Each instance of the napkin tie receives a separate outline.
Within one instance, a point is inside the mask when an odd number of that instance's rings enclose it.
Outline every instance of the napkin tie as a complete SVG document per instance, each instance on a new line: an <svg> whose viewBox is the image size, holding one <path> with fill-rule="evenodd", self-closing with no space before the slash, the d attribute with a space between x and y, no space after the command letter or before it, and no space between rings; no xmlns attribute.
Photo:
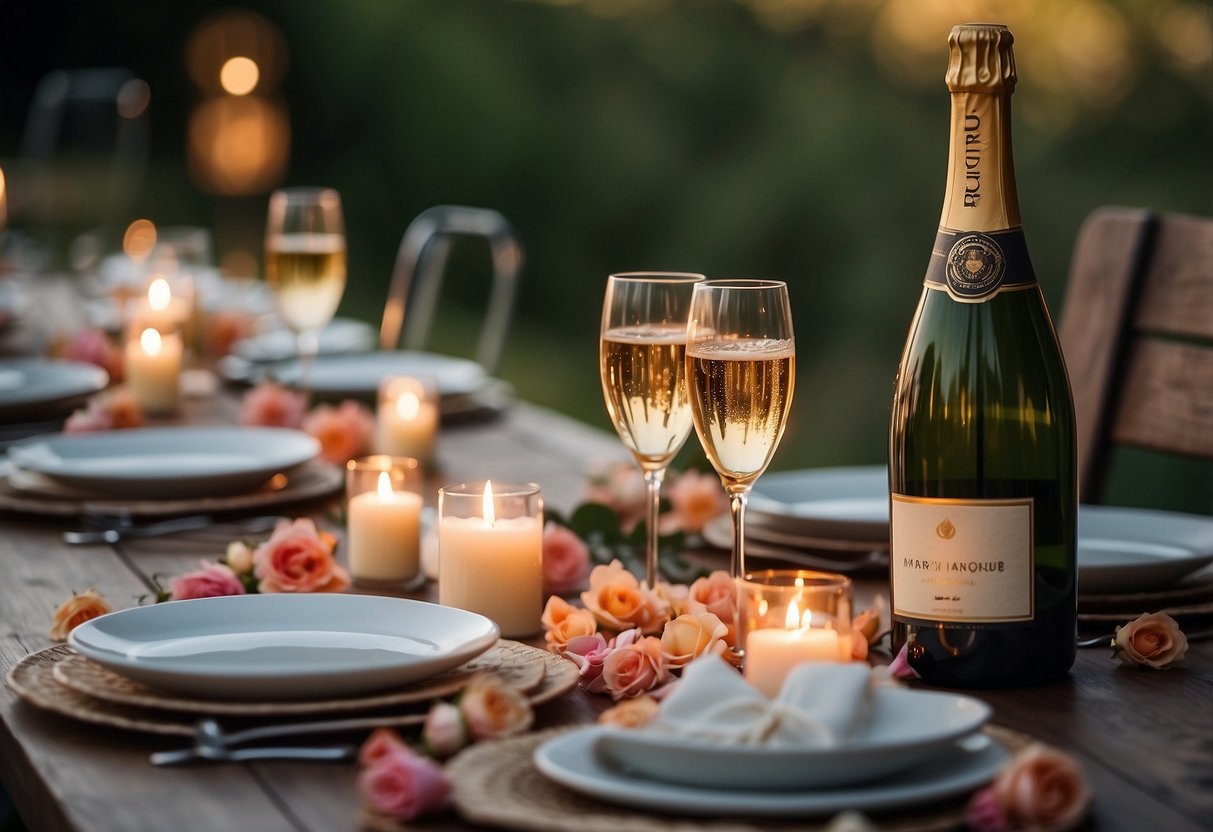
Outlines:
<svg viewBox="0 0 1213 832"><path fill-rule="evenodd" d="M777 697L772 700L746 682L732 667L716 656L700 658L687 667L680 682L664 700L650 729L732 745L822 748L836 746L853 734L868 713L871 691L871 671L865 663L806 662L792 669Z"/></svg>

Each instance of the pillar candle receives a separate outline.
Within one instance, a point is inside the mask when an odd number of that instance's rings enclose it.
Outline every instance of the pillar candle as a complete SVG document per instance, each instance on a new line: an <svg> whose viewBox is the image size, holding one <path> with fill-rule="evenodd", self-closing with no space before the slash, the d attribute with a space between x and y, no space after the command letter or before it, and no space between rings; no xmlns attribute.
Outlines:
<svg viewBox="0 0 1213 832"><path fill-rule="evenodd" d="M411 580L419 574L420 518L422 500L419 495L408 491L393 490L388 472L381 472L377 490L354 495L348 502L348 541L350 569L355 579L390 582Z"/></svg>
<svg viewBox="0 0 1213 832"><path fill-rule="evenodd" d="M179 390L183 348L181 337L174 333L162 334L155 329L149 328L143 330L137 339L132 338L126 345L124 356L126 383L132 394L143 409L149 413L169 413L176 408Z"/></svg>
<svg viewBox="0 0 1213 832"><path fill-rule="evenodd" d="M388 387L389 395L381 396L377 410L376 437L376 450L380 453L398 456L409 456L424 462L429 459L438 429L439 416L437 403L426 395L423 387L418 383L410 386L402 384Z"/></svg>

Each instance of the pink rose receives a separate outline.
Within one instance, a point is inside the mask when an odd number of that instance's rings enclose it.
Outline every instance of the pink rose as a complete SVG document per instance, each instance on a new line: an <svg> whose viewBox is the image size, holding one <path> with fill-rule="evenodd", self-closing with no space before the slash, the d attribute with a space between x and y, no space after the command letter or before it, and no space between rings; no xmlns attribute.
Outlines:
<svg viewBox="0 0 1213 832"><path fill-rule="evenodd" d="M1047 832L1072 828L1082 820L1088 811L1091 794L1080 767L1074 759L1065 753L1035 742L1016 754L999 773L990 788L1002 808L1011 827Z"/></svg>
<svg viewBox="0 0 1213 832"><path fill-rule="evenodd" d="M665 666L661 639L650 636L636 638L633 631L620 634L612 651L604 661L602 675L605 689L616 700L633 697L657 687L665 681L668 674Z"/></svg>
<svg viewBox="0 0 1213 832"><path fill-rule="evenodd" d="M544 592L547 594L562 595L580 588L584 583L590 568L590 558L588 546L572 531L566 527L549 521L544 527L542 560Z"/></svg>
<svg viewBox="0 0 1213 832"><path fill-rule="evenodd" d="M80 593L75 594L66 601L55 611L49 636L54 641L64 641L72 629L87 621L112 611L111 607L104 597L93 588Z"/></svg>
<svg viewBox="0 0 1213 832"><path fill-rule="evenodd" d="M587 487L584 496L585 501L606 505L617 513L624 533L629 532L645 517L648 499L642 473L632 462L604 462L598 461L588 475Z"/></svg>
<svg viewBox="0 0 1213 832"><path fill-rule="evenodd" d="M245 425L293 428L299 428L302 424L307 402L306 394L294 392L274 382L263 382L246 392L243 398L239 420Z"/></svg>
<svg viewBox="0 0 1213 832"><path fill-rule="evenodd" d="M105 408L91 406L74 411L65 422L63 432L69 434L77 434L109 430L113 429L113 423L111 415Z"/></svg>
<svg viewBox="0 0 1213 832"><path fill-rule="evenodd" d="M613 649L600 633L577 637L569 640L565 647L564 655L579 667L580 686L589 693L601 693L605 688L605 682L602 677L603 667L606 659Z"/></svg>
<svg viewBox="0 0 1213 832"><path fill-rule="evenodd" d="M468 729L460 708L448 702L438 701L430 708L423 726L421 737L425 747L435 756L441 758L449 757L467 745L470 741Z"/></svg>
<svg viewBox="0 0 1213 832"><path fill-rule="evenodd" d="M618 560L614 560L609 566L601 565L594 567L590 574L589 587L580 597L586 609L590 611L602 626L619 631L637 627L648 633L659 632L668 615L668 605L646 587L642 586L634 576L626 570Z"/></svg>
<svg viewBox="0 0 1213 832"><path fill-rule="evenodd" d="M736 582L726 571L718 570L703 578L698 579L691 584L687 608L689 613L711 612L729 629L725 641L730 648L736 646L737 594Z"/></svg>
<svg viewBox="0 0 1213 832"><path fill-rule="evenodd" d="M909 642L905 642L902 646L900 650L888 667L888 671L893 678L903 680L919 678L919 674L909 663L908 656Z"/></svg>
<svg viewBox="0 0 1213 832"><path fill-rule="evenodd" d="M172 578L169 587L173 600L182 600L245 594L245 588L234 572L227 565L203 561L201 569Z"/></svg>
<svg viewBox="0 0 1213 832"><path fill-rule="evenodd" d="M680 474L666 492L672 510L663 519L666 532L683 531L697 535L709 521L729 510L729 500L721 485L719 478L714 475L700 472L692 469Z"/></svg>
<svg viewBox="0 0 1213 832"><path fill-rule="evenodd" d="M358 759L361 765L368 766L394 750L404 749L408 747L396 731L390 728L382 727L375 729L360 748Z"/></svg>
<svg viewBox="0 0 1213 832"><path fill-rule="evenodd" d="M431 760L421 756L402 745L388 750L368 765L359 777L360 790L368 804L375 812L402 821L412 820L424 814L444 809L448 805L451 787L443 769Z"/></svg>
<svg viewBox="0 0 1213 832"><path fill-rule="evenodd" d="M670 668L682 668L701 655L719 655L727 649L725 640L729 629L711 612L701 612L694 614L684 614L667 623L660 639L666 664Z"/></svg>
<svg viewBox="0 0 1213 832"><path fill-rule="evenodd" d="M294 521L286 520L280 521L269 539L256 548L253 554L254 574L259 580L259 592L338 592L348 588L350 581L348 574L344 568L337 564L332 553L336 541L330 534L318 532L311 518L302 518Z"/></svg>
<svg viewBox="0 0 1213 832"><path fill-rule="evenodd" d="M1142 666L1158 669L1165 669L1183 658L1187 651L1188 641L1175 620L1164 612L1143 615L1122 627L1117 628L1113 645L1113 655L1117 657L1127 666Z"/></svg>
<svg viewBox="0 0 1213 832"><path fill-rule="evenodd" d="M473 679L459 698L459 707L471 736L477 740L489 738L494 739L506 737L527 730L533 722L533 712L527 698L516 689L503 684L494 676L482 675Z"/></svg>
<svg viewBox="0 0 1213 832"><path fill-rule="evenodd" d="M575 607L556 595L551 595L542 614L541 621L545 629L545 639L551 652L562 653L571 639L594 634L597 630L597 622L593 614L586 610Z"/></svg>
<svg viewBox="0 0 1213 832"><path fill-rule="evenodd" d="M974 793L967 806L965 816L966 827L974 832L1010 832L1010 827L1006 812L993 788L989 786Z"/></svg>
<svg viewBox="0 0 1213 832"><path fill-rule="evenodd" d="M371 446L375 427L374 418L366 407L352 400L345 400L336 408L321 404L303 419L303 429L321 443L321 457L335 464L343 464L350 459L368 452Z"/></svg>

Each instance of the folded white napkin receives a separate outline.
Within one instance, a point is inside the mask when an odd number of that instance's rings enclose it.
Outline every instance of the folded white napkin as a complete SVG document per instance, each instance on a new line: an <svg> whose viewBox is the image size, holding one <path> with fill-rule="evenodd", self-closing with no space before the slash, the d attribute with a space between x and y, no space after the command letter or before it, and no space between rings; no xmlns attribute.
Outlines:
<svg viewBox="0 0 1213 832"><path fill-rule="evenodd" d="M662 702L658 713L647 729L736 745L824 748L841 744L856 731L868 714L872 687L870 667L864 663L813 662L800 664L790 672L776 699L770 699L751 685L720 657L711 656L698 659L688 666L674 689Z"/></svg>

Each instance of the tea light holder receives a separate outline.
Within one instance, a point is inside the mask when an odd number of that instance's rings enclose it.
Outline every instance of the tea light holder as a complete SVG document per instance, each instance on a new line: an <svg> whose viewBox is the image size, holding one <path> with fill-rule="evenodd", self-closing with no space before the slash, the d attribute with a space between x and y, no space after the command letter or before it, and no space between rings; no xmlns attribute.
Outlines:
<svg viewBox="0 0 1213 832"><path fill-rule="evenodd" d="M167 273L151 274L142 294L130 300L127 305L126 326L128 333L152 328L164 333L171 332L186 335L192 330L195 305L195 298L193 281L190 275Z"/></svg>
<svg viewBox="0 0 1213 832"><path fill-rule="evenodd" d="M439 490L439 602L481 614L497 622L503 637L521 637L533 635L539 631L543 600L542 589L542 495L539 485L496 482L450 485Z"/></svg>
<svg viewBox="0 0 1213 832"><path fill-rule="evenodd" d="M374 455L348 461L346 473L347 519L347 543L350 571L355 582L366 585L415 585L424 580L420 567L420 520L423 500L418 492L421 480L419 461L413 458L384 455Z"/></svg>
<svg viewBox="0 0 1213 832"><path fill-rule="evenodd" d="M180 334L172 331L162 332L152 326L131 333L124 347L124 369L126 385L142 410L150 415L170 414L176 410L179 396L184 347Z"/></svg>
<svg viewBox="0 0 1213 832"><path fill-rule="evenodd" d="M375 440L377 453L416 457L424 466L431 458L439 424L439 400L436 381L429 379L400 376L389 376L379 384Z"/></svg>
<svg viewBox="0 0 1213 832"><path fill-rule="evenodd" d="M849 579L842 575L804 570L766 570L748 574L740 583L740 618L742 642L744 646L744 675L749 683L772 698L778 693L789 671L797 664L807 661L850 661L852 649L851 618L852 585Z"/></svg>

